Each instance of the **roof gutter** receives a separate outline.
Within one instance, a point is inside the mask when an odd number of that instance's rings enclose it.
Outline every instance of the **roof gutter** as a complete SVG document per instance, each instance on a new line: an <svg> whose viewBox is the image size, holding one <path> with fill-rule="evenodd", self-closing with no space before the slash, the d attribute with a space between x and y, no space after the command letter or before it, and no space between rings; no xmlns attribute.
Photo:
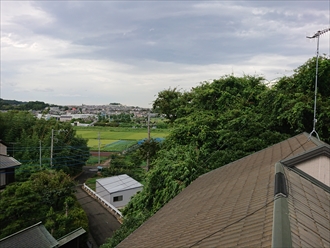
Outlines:
<svg viewBox="0 0 330 248"><path fill-rule="evenodd" d="M272 247L274 248L279 247L277 248L284 247L292 247L291 233L289 216L288 201L288 194L285 175L282 163L275 163L275 176L274 199L273 217L272 240Z"/></svg>

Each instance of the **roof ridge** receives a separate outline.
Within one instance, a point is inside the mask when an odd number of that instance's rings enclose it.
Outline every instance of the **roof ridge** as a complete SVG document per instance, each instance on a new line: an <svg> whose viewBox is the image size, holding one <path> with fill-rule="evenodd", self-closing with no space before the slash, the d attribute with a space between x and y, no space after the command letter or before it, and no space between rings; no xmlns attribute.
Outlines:
<svg viewBox="0 0 330 248"><path fill-rule="evenodd" d="M325 145L326 143L320 140L313 136L312 136L306 132L303 132L303 134L309 139L307 140L311 140L314 144L318 146Z"/></svg>
<svg viewBox="0 0 330 248"><path fill-rule="evenodd" d="M286 181L287 179L284 170L283 165L279 162L275 164L275 188L274 197L273 214L272 237L272 247L292 247L292 241L290 224L289 213L289 208L287 196L288 196L288 192L284 193L276 191L276 187L282 187L284 191L287 191L286 187L287 187Z"/></svg>
<svg viewBox="0 0 330 248"><path fill-rule="evenodd" d="M12 237L13 236L14 236L27 230L34 228L34 227L42 225L42 221L39 222L23 229L10 235L5 237L2 239L0 239L0 242Z"/></svg>

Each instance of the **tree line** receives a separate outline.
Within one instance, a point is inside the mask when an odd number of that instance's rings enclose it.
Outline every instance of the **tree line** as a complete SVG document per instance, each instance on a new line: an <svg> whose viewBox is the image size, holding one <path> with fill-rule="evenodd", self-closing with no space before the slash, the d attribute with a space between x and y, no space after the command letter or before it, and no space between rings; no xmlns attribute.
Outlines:
<svg viewBox="0 0 330 248"><path fill-rule="evenodd" d="M26 111L17 111L0 112L0 136L2 140L9 144L8 151L9 155L13 156L23 164L20 169L26 171L30 169L42 167L48 167L52 165L54 169L62 170L68 174L73 175L78 174L89 157L89 149L87 146L87 140L76 136L76 133L70 123L59 122L54 119L47 120L43 119L38 119L30 113ZM40 165L40 151L42 162Z"/></svg>
<svg viewBox="0 0 330 248"><path fill-rule="evenodd" d="M39 101L33 101L25 102L13 100L9 100L1 99L0 97L0 110L43 110L48 107L55 107L58 105L52 105Z"/></svg>
<svg viewBox="0 0 330 248"><path fill-rule="evenodd" d="M15 169L15 174L16 182L8 185L0 194L0 239L34 224L40 221L42 221L46 228L55 238L59 238L80 227L88 231L88 221L87 216L75 197L75 184L71 177L82 171L82 167L86 162L89 157L89 149L87 146L87 140L76 136L75 131L69 123L61 123L53 119L47 121L43 119L38 119L30 113L26 111L15 111L0 112L0 139L9 145L7 149L9 154L22 163L22 165Z"/></svg>
<svg viewBox="0 0 330 248"><path fill-rule="evenodd" d="M267 84L263 77L246 75L242 77L227 75L209 82L204 82L188 91L183 92L177 88L170 88L159 92L157 97L153 104L153 110L166 117L173 129L157 153L145 178L144 190L135 196L124 210L124 222L120 229L101 247L114 247L199 176L205 173L279 142L302 132L310 133L313 129L313 117L315 70L316 58L312 58L294 70L293 76L285 76L281 78L274 84ZM330 143L330 59L325 56L319 57L317 100L317 119L316 130L322 141Z"/></svg>

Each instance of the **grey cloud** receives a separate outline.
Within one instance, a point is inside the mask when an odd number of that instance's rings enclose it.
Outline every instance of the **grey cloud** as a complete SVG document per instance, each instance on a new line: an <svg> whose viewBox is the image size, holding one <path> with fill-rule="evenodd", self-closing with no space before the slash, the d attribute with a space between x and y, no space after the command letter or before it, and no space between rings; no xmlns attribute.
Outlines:
<svg viewBox="0 0 330 248"><path fill-rule="evenodd" d="M206 66L216 64L220 66L234 66L251 65L251 59L259 54L263 64L272 63L267 57L277 56L285 58L301 56L310 57L314 55L315 45L306 43L305 35L309 32L313 32L316 27L329 24L325 10L330 8L327 1L175 1L37 1L32 4L52 17L44 23L29 16L19 16L13 22L17 24L15 32L24 38L45 37L60 41L64 39L72 48L54 54L52 50L47 60L85 60L84 66L88 65L88 61L108 61L130 65L135 69L126 71L134 76L145 73L170 73L171 67L167 67L166 63L177 66ZM4 61L4 74L6 79L13 75L22 73L15 69L15 62L22 69L27 61L22 62L19 58L12 62ZM176 83L184 80L179 73L169 79ZM69 70L60 73L67 76L85 68ZM87 97L78 92L76 98L86 101ZM263 71L270 74L271 64ZM64 101L68 99L58 95L58 101ZM102 80L110 75L100 75ZM40 92L40 96L44 96L48 92ZM122 77L122 83L126 82L128 79ZM55 74L62 70L55 68ZM206 76L205 81L213 76ZM53 73L50 67L48 73ZM111 98L118 97L116 93ZM166 70L158 67L165 66ZM60 95L59 91L55 93Z"/></svg>
<svg viewBox="0 0 330 248"><path fill-rule="evenodd" d="M283 12L275 11L271 12L271 7L275 3L249 2L242 2L247 6L252 6L268 8L268 12L253 21L251 16L241 8L237 9L233 13L221 12L221 5L215 14L208 14L207 10L200 10L195 2L156 2L122 2L84 2L75 6L68 2L38 2L39 6L45 10L51 12L57 21L54 25L43 29L35 29L36 33L45 34L55 37L62 37L80 45L88 46L92 45L98 46L102 49L95 54L103 58L115 59L123 61L134 58L138 61L142 58L163 61L174 61L180 63L203 64L218 62L219 58L230 59L231 53L250 54L269 51L273 48L276 53L282 50L277 50L278 38L285 40L289 37L277 36L277 27L262 27L263 23L270 20L285 22L285 25L295 24L295 16L285 16ZM288 6L297 7L296 4L284 3ZM151 26L155 32L149 32ZM214 2L208 2L211 6ZM259 47L254 45L260 43Z"/></svg>

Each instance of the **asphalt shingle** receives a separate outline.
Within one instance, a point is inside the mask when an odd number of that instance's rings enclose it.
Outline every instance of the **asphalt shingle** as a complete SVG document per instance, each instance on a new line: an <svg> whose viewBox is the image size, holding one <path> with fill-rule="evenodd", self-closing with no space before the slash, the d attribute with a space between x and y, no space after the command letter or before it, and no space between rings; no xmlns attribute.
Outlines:
<svg viewBox="0 0 330 248"><path fill-rule="evenodd" d="M308 135L301 134L212 171L203 175L198 178L128 237L117 246L120 247L250 247L270 247L272 243L272 234L274 199L274 183L275 163L287 158L304 152L317 146L316 142L308 139ZM321 246L328 243L330 239L318 233L326 233L327 227L317 229L318 225L323 227L324 223L320 219L322 215L330 215L321 211L328 207L329 195L324 194L322 190L316 189L314 185L301 180L300 176L293 171L286 170L290 180L290 192L298 197L289 199L290 220L293 235L292 241L296 246L311 245ZM310 216L316 217L312 227L303 227L311 224ZM303 233L307 238L298 237ZM313 211L320 215L313 215ZM316 233L321 236L315 238ZM308 197L313 198L309 202Z"/></svg>

